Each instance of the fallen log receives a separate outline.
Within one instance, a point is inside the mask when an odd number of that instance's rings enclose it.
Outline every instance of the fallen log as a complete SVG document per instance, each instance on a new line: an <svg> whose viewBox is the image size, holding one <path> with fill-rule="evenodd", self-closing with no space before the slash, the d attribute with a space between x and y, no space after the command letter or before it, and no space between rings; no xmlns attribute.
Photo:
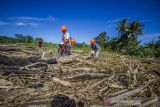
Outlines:
<svg viewBox="0 0 160 107"><path fill-rule="evenodd" d="M50 58L44 57L39 60L38 61L42 62L46 62L48 64L57 64L58 63L56 58Z"/></svg>
<svg viewBox="0 0 160 107"><path fill-rule="evenodd" d="M35 65L40 64L40 62L37 62L29 65L27 65L18 69L22 70L30 67L37 66Z"/></svg>
<svg viewBox="0 0 160 107"><path fill-rule="evenodd" d="M19 86L0 86L0 89L8 89L8 90L10 89L14 89L23 88Z"/></svg>
<svg viewBox="0 0 160 107"><path fill-rule="evenodd" d="M21 48L17 47L0 47L0 51L21 51Z"/></svg>
<svg viewBox="0 0 160 107"><path fill-rule="evenodd" d="M124 89L126 87L124 87L120 85L119 84L118 86L119 82L116 83L108 85L110 86L108 87L115 88Z"/></svg>
<svg viewBox="0 0 160 107"><path fill-rule="evenodd" d="M37 74L37 73L29 71L23 70L16 69L18 70L14 69L5 69L4 71L3 69L4 75L15 74Z"/></svg>
<svg viewBox="0 0 160 107"><path fill-rule="evenodd" d="M139 87L130 91L123 93L120 95L110 98L111 101L118 101L119 99L119 101L124 99L125 98L126 98L133 95L138 93L144 89L145 87L146 86L143 86Z"/></svg>
<svg viewBox="0 0 160 107"><path fill-rule="evenodd" d="M21 71L23 72L18 72L17 74L17 72L13 74L13 72L11 75L7 76L7 78L6 79L11 77L12 76L25 76L25 78L36 79L36 78L32 76L39 76L37 77L41 76L41 78L47 78L54 77L56 74L52 72L37 72L39 73L35 72L27 72Z"/></svg>
<svg viewBox="0 0 160 107"><path fill-rule="evenodd" d="M39 106L42 107L40 106L45 107L47 104L49 107L50 101L50 99L38 99L30 101L29 101L22 105L20 106L25 107L37 107Z"/></svg>
<svg viewBox="0 0 160 107"><path fill-rule="evenodd" d="M96 86L101 84L102 83L108 79L106 78L104 78L104 79L100 81L95 84L94 84L90 87L92 88L96 87Z"/></svg>
<svg viewBox="0 0 160 107"><path fill-rule="evenodd" d="M102 79L109 76L109 75L101 73L87 73L83 74L80 74L69 77L64 78L64 80L71 81L81 81L95 79Z"/></svg>
<svg viewBox="0 0 160 107"><path fill-rule="evenodd" d="M67 81L65 81L55 77L54 76L52 80L56 83L60 84L64 86L71 86L71 83Z"/></svg>
<svg viewBox="0 0 160 107"><path fill-rule="evenodd" d="M119 91L110 95L111 96L115 96L123 93L127 91L127 89L126 89Z"/></svg>
<svg viewBox="0 0 160 107"><path fill-rule="evenodd" d="M137 107L144 107L148 106L146 107L150 106L152 107L151 104L152 105L153 103L154 106L153 107L156 106L157 107L158 107L157 103L158 105L158 98L156 97L154 98L150 98L146 101L141 102L141 104Z"/></svg>
<svg viewBox="0 0 160 107"><path fill-rule="evenodd" d="M22 58L14 56L8 56L0 54L0 64L9 65L21 65L19 66L23 65L21 66L26 65L32 62L33 64L33 62L37 62L39 58L40 60L41 57L40 56L36 56L22 57Z"/></svg>
<svg viewBox="0 0 160 107"><path fill-rule="evenodd" d="M108 78L107 79L107 85L98 91L102 94L102 92L108 89L110 85L110 82L114 80L112 79L115 78L115 75L113 75Z"/></svg>
<svg viewBox="0 0 160 107"><path fill-rule="evenodd" d="M124 106L126 106L127 103L119 103L114 101L122 101L126 98L134 95L138 93L143 90L146 86L142 86L137 88L126 92L127 91L123 90L121 91L126 91L120 95L113 97L109 98L106 100L104 100L104 103L107 104L109 103L110 107ZM109 101L109 102L108 103L108 101ZM120 105L121 104L123 105Z"/></svg>
<svg viewBox="0 0 160 107"><path fill-rule="evenodd" d="M92 71L90 72L95 72L97 70L95 69L86 67L82 67L72 68L67 68L61 67L61 70L64 72L70 73L73 72L87 72L85 73Z"/></svg>
<svg viewBox="0 0 160 107"><path fill-rule="evenodd" d="M25 50L20 50L25 53L34 55L38 55L39 54L31 51Z"/></svg>
<svg viewBox="0 0 160 107"><path fill-rule="evenodd" d="M73 72L76 71L76 72L81 71L89 72L90 71L95 72L96 70L96 69L84 67L77 67L79 68L70 69L68 70L72 72L73 70Z"/></svg>
<svg viewBox="0 0 160 107"><path fill-rule="evenodd" d="M60 57L58 61L63 64L65 64L74 63L76 60L75 61L76 57L72 57L70 56L68 57Z"/></svg>
<svg viewBox="0 0 160 107"><path fill-rule="evenodd" d="M102 94L102 92L108 89L110 87L107 85L98 91Z"/></svg>

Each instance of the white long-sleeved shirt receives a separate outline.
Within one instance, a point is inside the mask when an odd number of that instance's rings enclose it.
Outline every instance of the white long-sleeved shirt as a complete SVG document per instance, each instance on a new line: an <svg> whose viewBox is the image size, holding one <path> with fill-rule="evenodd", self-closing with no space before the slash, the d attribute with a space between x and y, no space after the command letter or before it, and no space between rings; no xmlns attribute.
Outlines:
<svg viewBox="0 0 160 107"><path fill-rule="evenodd" d="M70 35L67 31L65 34L63 34L64 41L69 41L70 37Z"/></svg>

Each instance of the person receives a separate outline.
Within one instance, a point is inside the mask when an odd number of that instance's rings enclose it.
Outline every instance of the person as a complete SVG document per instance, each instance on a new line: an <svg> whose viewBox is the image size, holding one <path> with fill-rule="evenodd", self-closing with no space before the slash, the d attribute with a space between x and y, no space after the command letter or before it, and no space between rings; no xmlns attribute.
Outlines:
<svg viewBox="0 0 160 107"><path fill-rule="evenodd" d="M70 55L71 53L71 46L72 46L75 44L75 40L71 38L70 39L69 43L70 41Z"/></svg>
<svg viewBox="0 0 160 107"><path fill-rule="evenodd" d="M71 54L70 50L71 48L70 39L70 35L67 31L67 27L66 26L62 26L61 29L62 33L63 33L62 37L62 41L60 45L60 49L63 45L64 46L64 50L66 55L70 55Z"/></svg>
<svg viewBox="0 0 160 107"><path fill-rule="evenodd" d="M39 39L38 42L38 47L41 48L43 43L41 39Z"/></svg>
<svg viewBox="0 0 160 107"><path fill-rule="evenodd" d="M99 45L98 47L97 42L96 44L94 39L91 39L90 41L92 51L91 49L91 52L92 56L94 54L96 57L97 59L99 56Z"/></svg>
<svg viewBox="0 0 160 107"><path fill-rule="evenodd" d="M71 38L70 41L71 46L74 45L75 41L75 40Z"/></svg>

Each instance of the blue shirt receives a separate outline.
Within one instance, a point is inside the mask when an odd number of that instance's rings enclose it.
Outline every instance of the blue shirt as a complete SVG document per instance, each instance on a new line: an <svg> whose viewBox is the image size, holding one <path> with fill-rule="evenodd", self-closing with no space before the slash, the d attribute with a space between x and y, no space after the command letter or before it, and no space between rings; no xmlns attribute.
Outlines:
<svg viewBox="0 0 160 107"><path fill-rule="evenodd" d="M91 46L92 50L97 51L99 50L99 48L97 44L96 43L92 45Z"/></svg>

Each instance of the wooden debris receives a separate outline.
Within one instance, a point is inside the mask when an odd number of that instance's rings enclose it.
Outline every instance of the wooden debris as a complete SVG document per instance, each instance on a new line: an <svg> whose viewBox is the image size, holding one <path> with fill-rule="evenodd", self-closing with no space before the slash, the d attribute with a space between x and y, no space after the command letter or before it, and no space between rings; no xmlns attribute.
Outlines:
<svg viewBox="0 0 160 107"><path fill-rule="evenodd" d="M129 89L126 89L119 91L110 95L111 96L115 96L123 93L127 91Z"/></svg>
<svg viewBox="0 0 160 107"><path fill-rule="evenodd" d="M28 65L25 66L20 68L20 70L25 70L23 69L29 70L27 68L35 66L38 64L40 64L40 62L38 62Z"/></svg>
<svg viewBox="0 0 160 107"><path fill-rule="evenodd" d="M4 75L13 74L36 74L33 72L31 72L27 70L23 70L15 69L7 69L2 71L6 74Z"/></svg>
<svg viewBox="0 0 160 107"><path fill-rule="evenodd" d="M62 84L64 86L71 86L71 83L67 81L65 81L55 77L54 76L52 80L57 83L60 84Z"/></svg>
<svg viewBox="0 0 160 107"><path fill-rule="evenodd" d="M153 105L151 106L155 107L153 106L158 107L157 103L158 105L158 98L156 96L155 98L151 98L148 100L142 103L141 101L142 105L141 103L138 107L145 107L148 106L146 107Z"/></svg>
<svg viewBox="0 0 160 107"><path fill-rule="evenodd" d="M145 87L146 86L143 86L139 87L130 91L123 93L122 94L115 97L110 98L110 100L115 101L119 100L123 100L123 99L138 93L144 89Z"/></svg>
<svg viewBox="0 0 160 107"><path fill-rule="evenodd" d="M59 62L63 64L66 64L78 62L85 63L83 64L89 65L93 67L96 65L90 62L79 58L75 55L76 56L72 55L74 56L64 57L59 58Z"/></svg>
<svg viewBox="0 0 160 107"><path fill-rule="evenodd" d="M26 50L22 49L24 50L20 50L25 53L34 55L38 55L39 54L31 51Z"/></svg>
<svg viewBox="0 0 160 107"><path fill-rule="evenodd" d="M72 56L68 56L70 57L60 57L58 61L63 64L65 64L74 63L76 60L75 61L76 57Z"/></svg>
<svg viewBox="0 0 160 107"><path fill-rule="evenodd" d="M107 85L98 91L102 94L102 92L108 89L110 87Z"/></svg>
<svg viewBox="0 0 160 107"><path fill-rule="evenodd" d="M61 70L64 72L70 73L75 72L87 72L85 73L90 72L96 72L96 69L94 69L87 67L83 67L71 68L67 68L61 67Z"/></svg>
<svg viewBox="0 0 160 107"><path fill-rule="evenodd" d="M69 77L64 78L64 80L73 81L82 81L94 79L101 79L109 76L107 74L99 73L86 73L84 74L80 74Z"/></svg>
<svg viewBox="0 0 160 107"><path fill-rule="evenodd" d="M15 89L22 88L24 87L16 86L0 86L0 89L8 89L6 90Z"/></svg>
<svg viewBox="0 0 160 107"><path fill-rule="evenodd" d="M110 84L110 86L108 87L115 88L124 89L124 87L120 85L117 84L119 83L113 83L115 84Z"/></svg>
<svg viewBox="0 0 160 107"><path fill-rule="evenodd" d="M57 64L57 59L55 58L50 58L44 57L39 60L41 62L46 62L48 64Z"/></svg>
<svg viewBox="0 0 160 107"><path fill-rule="evenodd" d="M13 85L13 83L4 79L0 79L0 86L5 86L3 85L8 86Z"/></svg>
<svg viewBox="0 0 160 107"><path fill-rule="evenodd" d="M17 47L16 48L14 47L6 47L8 48L4 47L0 47L0 51L21 51L21 48Z"/></svg>
<svg viewBox="0 0 160 107"><path fill-rule="evenodd" d="M38 61L39 58L40 60L40 56L32 56L20 58L19 57L11 56L1 55L0 53L0 64L11 65L26 65L32 62L34 62Z"/></svg>
<svg viewBox="0 0 160 107"><path fill-rule="evenodd" d="M137 97L146 96L145 93L152 93L151 95L160 96L159 90L160 90L159 86L160 82L159 75L159 64L155 62L144 62L137 60L131 59L129 56L126 60L124 57L118 57L121 55L117 55L106 53L102 53L98 61L94 63L92 58L84 54L83 55L77 52L70 56L63 56L59 58L57 53L51 53L51 49L46 48L40 49L32 47L14 46L10 46L2 47L0 45L1 50L0 57L0 106L37 106L39 104L45 106L50 106L52 96L59 95L60 93L73 99L77 102L78 101L84 102L83 106L89 107L93 104L98 104L92 107L97 107L103 104L104 99L109 97L114 100L128 99L132 99L132 97L137 96ZM158 100L154 99L143 102L144 106L155 102ZM135 88L135 86L141 86L141 87ZM63 100L61 96L59 101ZM53 102L57 104L56 100ZM19 49L18 52L15 48ZM144 82L145 86L142 87ZM48 105L45 104L46 100Z"/></svg>
<svg viewBox="0 0 160 107"><path fill-rule="evenodd" d="M96 87L96 86L101 84L102 83L108 79L106 78L103 79L95 84L94 84L90 87L92 88Z"/></svg>

